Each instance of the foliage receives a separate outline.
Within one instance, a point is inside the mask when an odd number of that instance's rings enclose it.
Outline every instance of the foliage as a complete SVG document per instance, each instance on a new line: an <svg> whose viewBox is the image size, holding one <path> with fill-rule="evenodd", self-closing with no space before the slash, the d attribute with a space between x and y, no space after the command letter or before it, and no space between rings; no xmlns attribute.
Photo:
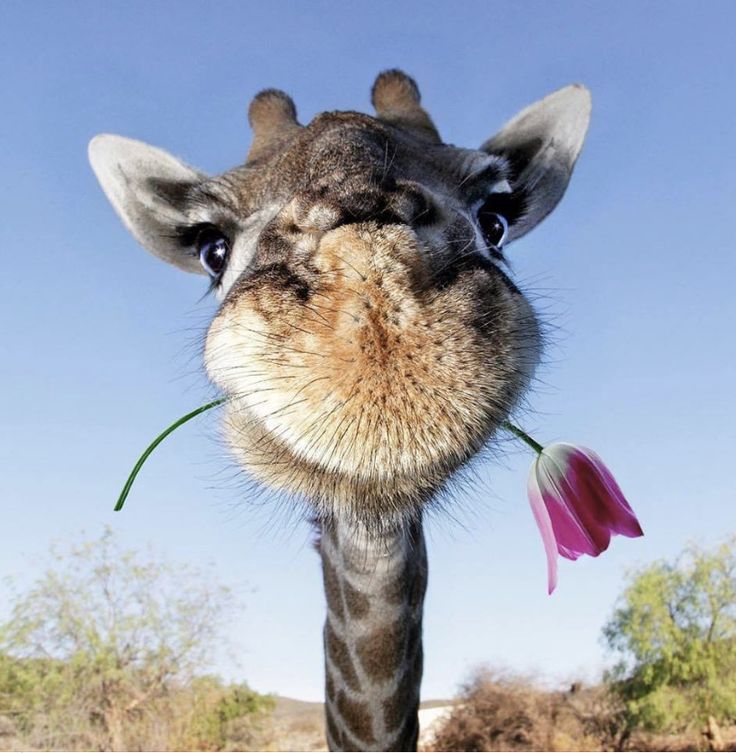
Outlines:
<svg viewBox="0 0 736 753"><path fill-rule="evenodd" d="M721 723L729 723L736 715L736 535L710 551L691 546L674 562L657 562L633 574L611 618L604 629L604 636L609 646L620 655L620 661L609 677L613 688L626 704L630 726L665 732L683 731L703 724L710 714Z"/></svg>
<svg viewBox="0 0 736 753"><path fill-rule="evenodd" d="M216 677L201 677L192 682L190 687L194 701L191 719L185 728L183 738L177 741L177 747L192 750L245 750L257 747L262 732L260 723L262 715L271 711L274 706L273 698L256 693L244 684L236 684L224 687Z"/></svg>
<svg viewBox="0 0 736 753"><path fill-rule="evenodd" d="M233 718L251 717L268 708L268 701L243 685L224 685L215 678L200 676L211 660L213 649L220 645L220 627L233 606L228 590L216 584L202 572L161 562L120 548L108 530L101 538L53 555L53 565L27 589L14 594L9 619L0 626L0 719L7 735L11 733L26 746L38 748L119 750L187 748L220 749L226 746Z"/></svg>

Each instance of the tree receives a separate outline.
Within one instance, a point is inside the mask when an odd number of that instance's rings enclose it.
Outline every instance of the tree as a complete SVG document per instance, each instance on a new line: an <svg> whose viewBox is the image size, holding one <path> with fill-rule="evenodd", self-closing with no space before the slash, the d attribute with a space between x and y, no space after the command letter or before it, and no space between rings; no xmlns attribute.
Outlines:
<svg viewBox="0 0 736 753"><path fill-rule="evenodd" d="M604 636L610 648L619 654L620 660L610 676L613 687L626 703L631 726L642 726L651 730L674 732L704 724L711 715L720 722L728 722L736 718L736 535L710 551L691 545L675 562L660 561L632 574L612 617L604 628Z"/></svg>
<svg viewBox="0 0 736 753"><path fill-rule="evenodd" d="M195 675L207 666L217 645L222 621L234 605L230 593L200 571L184 566L174 566L120 548L109 530L102 537L54 555L53 565L27 590L14 594L9 620L0 626L0 716L11 720L20 733L37 735L44 747L65 748L136 749L131 733L147 715L153 717L182 692Z"/></svg>

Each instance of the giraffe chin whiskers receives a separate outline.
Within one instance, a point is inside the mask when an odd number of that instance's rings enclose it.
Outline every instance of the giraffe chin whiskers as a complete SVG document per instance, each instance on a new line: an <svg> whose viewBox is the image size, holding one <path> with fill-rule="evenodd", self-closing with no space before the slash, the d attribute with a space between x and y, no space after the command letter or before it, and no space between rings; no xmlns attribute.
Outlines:
<svg viewBox="0 0 736 753"><path fill-rule="evenodd" d="M405 226L365 223L342 226L323 235L309 262L256 274L231 291L209 329L204 356L210 378L232 397L228 406L227 435L236 456L251 474L268 485L308 498L323 518L339 513L376 529L415 516L435 491L482 446L522 393L538 359L539 333L530 307L497 267L469 267L448 284L437 285L430 255L415 233Z"/></svg>

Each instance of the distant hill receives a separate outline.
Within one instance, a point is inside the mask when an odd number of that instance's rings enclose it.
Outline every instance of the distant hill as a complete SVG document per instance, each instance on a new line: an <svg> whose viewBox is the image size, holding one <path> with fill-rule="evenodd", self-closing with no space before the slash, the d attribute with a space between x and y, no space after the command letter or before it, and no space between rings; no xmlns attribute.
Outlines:
<svg viewBox="0 0 736 753"><path fill-rule="evenodd" d="M324 704L317 702L310 702L274 695L275 707L268 722L271 726L269 737L273 742L273 749L283 751L326 751L326 747L324 727Z"/></svg>

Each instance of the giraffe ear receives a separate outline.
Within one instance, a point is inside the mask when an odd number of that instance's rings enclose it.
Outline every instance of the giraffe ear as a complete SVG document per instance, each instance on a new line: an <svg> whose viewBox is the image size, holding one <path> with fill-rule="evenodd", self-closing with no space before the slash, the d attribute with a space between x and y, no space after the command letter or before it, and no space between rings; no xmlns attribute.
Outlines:
<svg viewBox="0 0 736 753"><path fill-rule="evenodd" d="M591 98L588 89L581 85L577 84L562 88L524 109L503 127L501 131L482 145L480 150L505 157L510 163L512 192L524 210L509 229L509 240L520 237L533 228L553 210L564 194L587 132L591 110Z"/></svg>
<svg viewBox="0 0 736 753"><path fill-rule="evenodd" d="M104 192L126 227L141 245L154 255L188 272L206 273L192 249L184 246L180 240L181 232L190 222L186 215L187 199L192 188L207 177L164 151L139 141L109 134L101 134L91 140L88 149L89 160Z"/></svg>

